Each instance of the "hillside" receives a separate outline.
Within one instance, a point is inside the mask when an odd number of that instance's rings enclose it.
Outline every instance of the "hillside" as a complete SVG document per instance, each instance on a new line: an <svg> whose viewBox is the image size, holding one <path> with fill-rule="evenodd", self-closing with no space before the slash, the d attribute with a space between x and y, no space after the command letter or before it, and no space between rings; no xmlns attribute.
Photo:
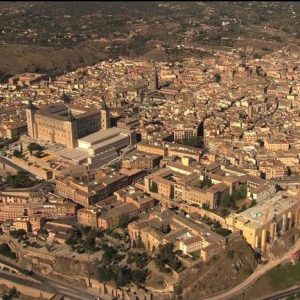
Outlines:
<svg viewBox="0 0 300 300"><path fill-rule="evenodd" d="M204 297L212 295L225 290L238 284L247 278L254 270L257 263L252 248L242 239L230 243L224 251L218 256L212 259L211 261L196 268L190 268L184 271L182 275L181 274L182 281L180 285L183 291L182 295L183 299L196 300L200 297Z"/></svg>
<svg viewBox="0 0 300 300"><path fill-rule="evenodd" d="M299 44L300 32L300 4L295 2L167 2L81 2L0 2L0 52L1 56L0 65L0 79L4 79L9 75L24 71L42 70L50 74L64 72L77 67L97 62L102 59L112 58L120 56L128 56L132 57L143 56L148 59L161 60L178 60L190 56L202 57L208 54L204 51L197 50L192 47L209 47L217 49L221 46L230 47L251 45L266 53L287 44Z"/></svg>

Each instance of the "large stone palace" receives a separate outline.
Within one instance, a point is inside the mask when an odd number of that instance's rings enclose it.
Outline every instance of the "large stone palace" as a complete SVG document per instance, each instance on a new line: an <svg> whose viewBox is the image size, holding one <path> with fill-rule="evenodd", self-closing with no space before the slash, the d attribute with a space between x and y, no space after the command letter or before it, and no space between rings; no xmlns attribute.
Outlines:
<svg viewBox="0 0 300 300"><path fill-rule="evenodd" d="M61 103L45 107L38 108L30 101L26 110L26 114L28 131L28 135L36 139L64 145L68 148L73 148L77 147L78 139L100 130L101 129L106 129L110 127L110 111L105 102L101 101L98 109L77 107Z"/></svg>

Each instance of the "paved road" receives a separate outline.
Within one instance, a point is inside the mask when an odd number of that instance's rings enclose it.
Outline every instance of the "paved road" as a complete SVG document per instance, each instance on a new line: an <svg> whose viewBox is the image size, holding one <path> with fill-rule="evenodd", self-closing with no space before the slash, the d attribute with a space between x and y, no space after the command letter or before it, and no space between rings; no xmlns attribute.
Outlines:
<svg viewBox="0 0 300 300"><path fill-rule="evenodd" d="M68 284L45 277L38 274L36 274L32 275L33 278L42 282L43 286L53 289L64 295L66 295L69 299L74 300L93 300L97 297L101 297L99 293L93 291L89 291L85 288L83 288L72 286ZM103 300L102 298L99 299Z"/></svg>
<svg viewBox="0 0 300 300"><path fill-rule="evenodd" d="M254 283L255 283L257 279L264 275L267 272L276 266L280 264L289 260L290 260L290 255L294 252L300 249L300 239L299 239L288 252L281 257L272 261L269 262L265 265L261 266L244 281L238 285L231 289L227 291L211 297L205 298L201 298L201 300L228 300L237 295L242 294L243 290L244 290L249 287Z"/></svg>
<svg viewBox="0 0 300 300"><path fill-rule="evenodd" d="M299 286L297 287L293 287L286 290L271 294L267 296L259 298L258 300L279 300L284 299L289 296L300 292L300 288Z"/></svg>
<svg viewBox="0 0 300 300"><path fill-rule="evenodd" d="M90 289L78 287L79 286L73 286L66 283L49 278L36 273L34 275L25 277L21 276L11 273L7 273L11 280L18 282L21 280L22 283L29 286L34 285L42 285L41 289L42 288L48 290L53 290L66 296L71 300L93 300L97 297L100 297L101 300L104 300L98 292ZM0 262L8 265L13 266L17 269L22 269L19 265L1 256ZM32 280L33 279L37 282L33 282ZM0 277L0 283L1 281L1 275ZM105 297L106 299L110 297Z"/></svg>

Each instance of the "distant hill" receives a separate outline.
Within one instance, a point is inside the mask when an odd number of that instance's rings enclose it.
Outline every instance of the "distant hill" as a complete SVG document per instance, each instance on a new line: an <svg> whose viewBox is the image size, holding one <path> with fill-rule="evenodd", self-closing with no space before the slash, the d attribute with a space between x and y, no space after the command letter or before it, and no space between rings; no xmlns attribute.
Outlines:
<svg viewBox="0 0 300 300"><path fill-rule="evenodd" d="M0 43L6 43L0 47L1 58L6 58L0 60L0 80L15 72L42 70L50 74L54 74L104 59L116 57L120 55L133 57L142 56L151 59L166 59L175 60L194 55L203 57L206 52L178 49L177 45L190 45L216 47L224 46L231 47L235 46L237 41L245 41L252 45L257 43L257 39L270 46L260 46L272 51L275 46L291 44L299 45L300 31L300 5L296 2L165 2L116 2L112 1L98 2L83 1L63 2L11 2L5 1L0 3Z"/></svg>

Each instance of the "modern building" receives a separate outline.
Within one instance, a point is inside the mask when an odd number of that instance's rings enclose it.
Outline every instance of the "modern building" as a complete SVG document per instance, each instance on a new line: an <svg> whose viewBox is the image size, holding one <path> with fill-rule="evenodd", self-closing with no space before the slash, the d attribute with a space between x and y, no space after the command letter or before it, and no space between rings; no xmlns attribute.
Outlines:
<svg viewBox="0 0 300 300"><path fill-rule="evenodd" d="M72 161L75 164L83 165L87 165L91 168L98 168L110 162L119 157L121 149L125 148L131 145L132 141L132 137L131 133L121 129L115 127L107 129L102 129L96 132L79 139L77 142L78 146L74 149L62 149L56 153L65 159Z"/></svg>

